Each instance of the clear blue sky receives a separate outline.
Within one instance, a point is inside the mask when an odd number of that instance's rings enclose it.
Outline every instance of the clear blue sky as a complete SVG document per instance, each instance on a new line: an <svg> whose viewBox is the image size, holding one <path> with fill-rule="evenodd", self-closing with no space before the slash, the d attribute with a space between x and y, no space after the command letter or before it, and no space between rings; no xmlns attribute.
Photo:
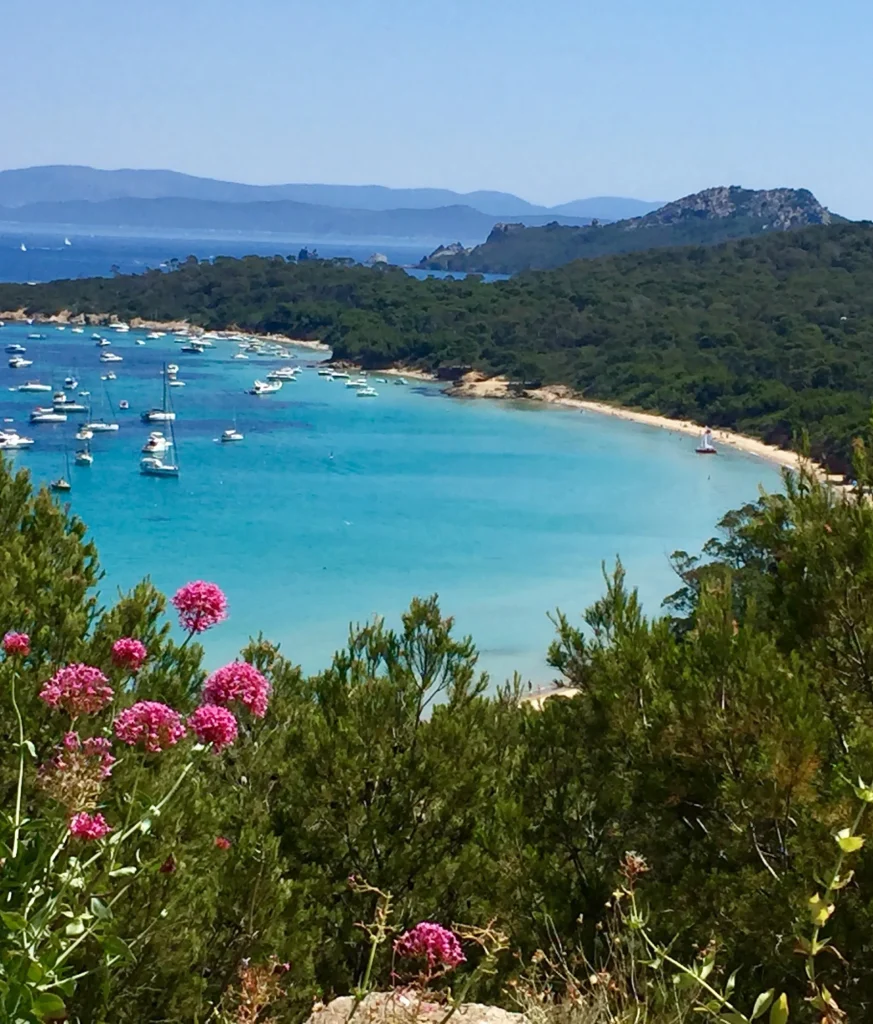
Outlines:
<svg viewBox="0 0 873 1024"><path fill-rule="evenodd" d="M77 162L102 167L166 167L197 174L258 183L300 181L502 189L548 204L601 193L667 200L714 184L809 186L828 207L853 217L873 217L873 5L857 0L717 0L234 0L2 0L3 53L0 62L0 167Z"/></svg>

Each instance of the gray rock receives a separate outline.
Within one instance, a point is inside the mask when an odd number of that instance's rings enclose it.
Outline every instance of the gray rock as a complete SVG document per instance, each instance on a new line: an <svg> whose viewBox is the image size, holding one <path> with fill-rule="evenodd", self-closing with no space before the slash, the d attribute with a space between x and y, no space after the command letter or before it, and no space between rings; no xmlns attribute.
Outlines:
<svg viewBox="0 0 873 1024"><path fill-rule="evenodd" d="M448 1008L443 1004L418 1000L413 994L393 993L372 993L363 1000L352 1018L353 1024L438 1024L446 1014ZM473 1003L465 1003L460 1006L450 1019L450 1024L529 1024L524 1014L511 1012L495 1006ZM354 1004L354 997L338 997L326 1005L315 1008L308 1019L307 1024L346 1024Z"/></svg>

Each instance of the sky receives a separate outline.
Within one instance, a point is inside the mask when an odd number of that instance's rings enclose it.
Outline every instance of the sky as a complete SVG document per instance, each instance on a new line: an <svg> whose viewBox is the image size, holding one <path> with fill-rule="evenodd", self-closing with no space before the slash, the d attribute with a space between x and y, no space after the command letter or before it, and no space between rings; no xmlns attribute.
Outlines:
<svg viewBox="0 0 873 1024"><path fill-rule="evenodd" d="M857 0L596 0L182 0L76 0L1 0L4 47L0 67L0 169L61 162L106 167L155 167L251 183L316 182L504 190L549 205L598 194L666 201L713 185L809 187L828 208L852 218L873 218L873 72L873 5Z"/></svg>

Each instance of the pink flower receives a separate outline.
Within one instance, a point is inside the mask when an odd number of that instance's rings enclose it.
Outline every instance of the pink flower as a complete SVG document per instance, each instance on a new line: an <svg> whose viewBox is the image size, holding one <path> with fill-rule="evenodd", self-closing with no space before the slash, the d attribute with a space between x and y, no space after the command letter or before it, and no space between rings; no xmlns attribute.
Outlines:
<svg viewBox="0 0 873 1024"><path fill-rule="evenodd" d="M98 813L93 816L86 812L79 812L72 817L69 826L69 830L72 835L86 841L98 840L104 838L112 829L105 820L102 814Z"/></svg>
<svg viewBox="0 0 873 1024"><path fill-rule="evenodd" d="M248 663L235 661L219 669L208 678L203 688L202 699L204 703L224 706L233 701L238 701L257 717L263 718L266 713L270 690L269 683L260 672Z"/></svg>
<svg viewBox="0 0 873 1024"><path fill-rule="evenodd" d="M117 639L112 647L112 660L115 665L135 673L141 667L147 656L147 650L144 644L135 638L125 637Z"/></svg>
<svg viewBox="0 0 873 1024"><path fill-rule="evenodd" d="M156 753L171 747L187 734L179 713L162 703L151 701L141 701L119 713L114 722L114 730L117 737L130 746L142 743L146 751Z"/></svg>
<svg viewBox="0 0 873 1024"><path fill-rule="evenodd" d="M444 970L450 970L466 960L459 941L453 932L433 922L422 922L401 935L394 943L394 951L399 957L426 961L428 969L440 968Z"/></svg>
<svg viewBox="0 0 873 1024"><path fill-rule="evenodd" d="M201 743L212 744L213 750L216 754L231 744L236 740L238 731L237 722L232 712L223 707L211 704L204 704L193 712L188 720L188 724L195 733Z"/></svg>
<svg viewBox="0 0 873 1024"><path fill-rule="evenodd" d="M189 634L203 632L227 617L227 603L225 595L216 584L203 581L193 581L180 588L172 598L172 602L178 611L180 624Z"/></svg>
<svg viewBox="0 0 873 1024"><path fill-rule="evenodd" d="M30 640L27 634L10 631L4 635L2 644L5 654L9 657L19 656L26 657L30 652Z"/></svg>
<svg viewBox="0 0 873 1024"><path fill-rule="evenodd" d="M107 685L107 677L97 668L76 662L63 668L44 684L39 696L48 706L65 709L73 719L82 714L95 713L101 710L113 697L113 689Z"/></svg>
<svg viewBox="0 0 873 1024"><path fill-rule="evenodd" d="M56 800L72 810L90 807L96 803L104 782L111 774L116 758L111 754L111 742L103 737L91 737L81 741L78 733L71 731L65 734L53 757L39 769L38 780L41 787Z"/></svg>
<svg viewBox="0 0 873 1024"><path fill-rule="evenodd" d="M215 837L214 843L215 847L222 850L226 850L230 848L232 844L228 839L222 836Z"/></svg>

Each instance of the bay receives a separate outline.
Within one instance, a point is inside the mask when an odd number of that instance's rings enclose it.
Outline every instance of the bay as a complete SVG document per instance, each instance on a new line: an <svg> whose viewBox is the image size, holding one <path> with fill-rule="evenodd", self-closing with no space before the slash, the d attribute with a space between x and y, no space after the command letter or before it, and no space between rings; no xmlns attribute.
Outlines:
<svg viewBox="0 0 873 1024"><path fill-rule="evenodd" d="M317 375L312 351L296 350L302 379L262 399L244 393L255 378L289 359L231 359L235 345L221 342L201 356L184 354L171 336L136 345L143 332L109 336L123 363L103 364L91 335L9 323L0 333L3 345L21 342L35 365L24 371L0 367L0 413L37 442L14 458L42 483L58 476L76 447L76 423L28 426L28 409L49 397L8 391L30 376L57 385L72 371L94 402L94 416L112 416L121 424L117 435L95 435L93 467L71 467L70 508L88 524L107 574L101 589L106 600L148 574L166 594L195 577L214 580L229 594L230 619L204 637L209 666L231 659L248 637L261 631L308 671L323 667L346 638L348 625L382 615L394 625L412 597L436 592L461 633L471 633L481 652L481 664L500 682L517 670L538 684L552 677L544 658L554 630L546 615L559 606L575 619L604 589L601 566L620 555L650 614L677 585L667 558L674 549L698 550L724 512L779 486L778 471L766 462L725 449L715 460L696 457L689 437L590 413L495 402L447 399L434 384L373 382L379 398L358 400L354 391ZM149 428L139 421L139 411L160 403L162 366L176 361L187 387L173 389L181 477L175 481L139 475L139 451ZM246 437L240 444L218 444L219 432L235 422ZM120 399L130 402L130 412L118 411ZM109 368L119 379L100 382Z"/></svg>

